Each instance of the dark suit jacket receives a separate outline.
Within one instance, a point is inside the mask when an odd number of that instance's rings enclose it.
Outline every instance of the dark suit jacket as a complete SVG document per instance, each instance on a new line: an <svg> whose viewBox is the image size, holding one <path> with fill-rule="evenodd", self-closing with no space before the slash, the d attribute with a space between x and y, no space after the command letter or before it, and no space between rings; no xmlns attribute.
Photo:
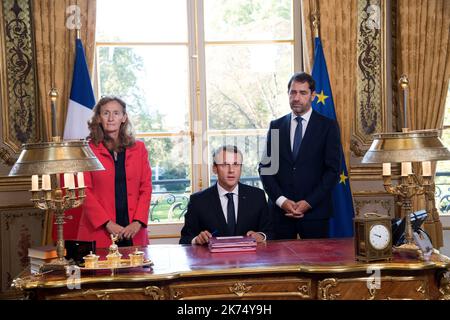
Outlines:
<svg viewBox="0 0 450 320"><path fill-rule="evenodd" d="M185 217L185 224L181 231L181 235L180 244L191 244L192 239L202 231L207 230L211 233L215 232L215 236L229 236L225 217L222 209L217 186L217 184L204 190L191 195ZM240 183L239 184L239 195L236 231L236 235L244 235L251 230L257 232L264 232L269 240L273 237L271 223L266 198L263 190Z"/></svg>
<svg viewBox="0 0 450 320"><path fill-rule="evenodd" d="M299 152L296 159L293 158L290 143L290 135L291 113L271 122L268 134L267 145L267 156L272 158L269 164L267 158L263 158L259 167L260 176L265 190L268 194L270 207L274 210L273 218L275 223L281 220L292 223L292 219L285 217L282 209L275 204L276 200L282 195L294 201L305 200L311 205L312 209L308 211L302 219L307 220L327 219L332 216L332 189L338 181L340 165L340 136L337 122L313 111L303 138ZM262 170L276 163L277 155L271 150L272 130L278 128L279 136L279 167L275 174L264 175Z"/></svg>

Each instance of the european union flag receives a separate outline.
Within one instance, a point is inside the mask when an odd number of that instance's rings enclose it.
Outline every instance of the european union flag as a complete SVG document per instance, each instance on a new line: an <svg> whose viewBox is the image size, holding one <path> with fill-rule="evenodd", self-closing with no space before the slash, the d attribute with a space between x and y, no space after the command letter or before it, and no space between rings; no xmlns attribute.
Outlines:
<svg viewBox="0 0 450 320"><path fill-rule="evenodd" d="M333 190L333 196L334 216L330 221L330 237L353 237L353 222L354 212L353 203L345 160L341 144L340 153L341 151L341 159L340 180ZM316 98L312 104L314 110L325 116L336 120L336 116L330 83L325 59L320 38L315 38L315 54L312 75L316 83Z"/></svg>

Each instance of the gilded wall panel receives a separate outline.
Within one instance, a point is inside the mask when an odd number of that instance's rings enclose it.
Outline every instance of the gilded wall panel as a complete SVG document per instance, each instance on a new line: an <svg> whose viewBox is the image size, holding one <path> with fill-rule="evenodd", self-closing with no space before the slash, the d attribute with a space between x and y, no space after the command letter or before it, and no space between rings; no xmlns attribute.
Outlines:
<svg viewBox="0 0 450 320"><path fill-rule="evenodd" d="M39 141L41 137L39 104L37 102L37 84L35 70L35 58L31 7L32 3L28 0L5 0L1 2L0 15L0 77L1 99L0 103L2 114L2 136L0 148L1 162L10 166L14 161L14 153L18 152L22 143Z"/></svg>
<svg viewBox="0 0 450 320"><path fill-rule="evenodd" d="M353 157L359 158L363 156L371 143L373 134L385 131L388 126L388 119L386 110L388 93L387 62L388 53L387 50L386 36L388 31L386 22L387 16L387 11L390 1L372 0L358 0L357 61L357 68L356 72L357 86L355 109L355 116L352 131L352 136L350 146Z"/></svg>

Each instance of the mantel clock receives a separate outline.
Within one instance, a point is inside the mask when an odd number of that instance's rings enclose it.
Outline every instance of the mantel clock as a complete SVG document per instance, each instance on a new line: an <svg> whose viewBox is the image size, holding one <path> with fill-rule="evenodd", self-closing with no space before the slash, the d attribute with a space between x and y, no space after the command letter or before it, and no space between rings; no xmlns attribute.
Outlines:
<svg viewBox="0 0 450 320"><path fill-rule="evenodd" d="M365 213L360 217L354 218L355 242L355 251L356 259L362 261L366 262L380 260L390 260L392 257L392 233L391 218L388 216L383 216L376 213Z"/></svg>

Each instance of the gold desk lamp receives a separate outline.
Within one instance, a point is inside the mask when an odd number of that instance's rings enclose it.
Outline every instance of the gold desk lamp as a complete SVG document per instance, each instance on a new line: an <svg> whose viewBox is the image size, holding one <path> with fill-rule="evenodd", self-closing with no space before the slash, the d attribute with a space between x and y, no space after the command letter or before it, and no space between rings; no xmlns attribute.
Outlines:
<svg viewBox="0 0 450 320"><path fill-rule="evenodd" d="M436 129L409 131L407 127L406 107L406 103L408 91L408 78L403 74L399 81L404 95L404 127L402 132L385 133L373 134L374 139L369 149L363 158L362 163L383 163L383 169L382 173L385 190L389 193L398 196L399 202L403 209L405 216L405 233L406 243L396 249L420 253L419 249L414 242L410 215L412 211L412 207L411 200L413 196L422 194L434 196L432 189L431 180L432 176L431 169L431 161L450 160L450 152L439 138L440 132ZM394 186L391 180L391 163L401 163L401 178L398 184ZM412 172L412 162L422 162L422 179L419 179L417 175Z"/></svg>
<svg viewBox="0 0 450 320"><path fill-rule="evenodd" d="M85 189L83 171L91 171L104 170L103 166L92 151L86 140L70 140L62 141L60 137L55 135L50 142L34 143L23 144L20 156L10 171L9 176L31 176L32 184L31 193L34 206L40 209L54 211L57 228L57 262L44 266L45 269L60 268L69 264L64 257L64 245L63 226L65 217L64 210L78 207L83 203L85 196ZM55 113L57 93L56 89L52 89L50 93L52 108L52 132L55 133L56 129ZM60 177L63 173L65 186L61 188ZM38 176L42 176L42 183L40 189L38 183ZM75 177L79 185L75 188Z"/></svg>

